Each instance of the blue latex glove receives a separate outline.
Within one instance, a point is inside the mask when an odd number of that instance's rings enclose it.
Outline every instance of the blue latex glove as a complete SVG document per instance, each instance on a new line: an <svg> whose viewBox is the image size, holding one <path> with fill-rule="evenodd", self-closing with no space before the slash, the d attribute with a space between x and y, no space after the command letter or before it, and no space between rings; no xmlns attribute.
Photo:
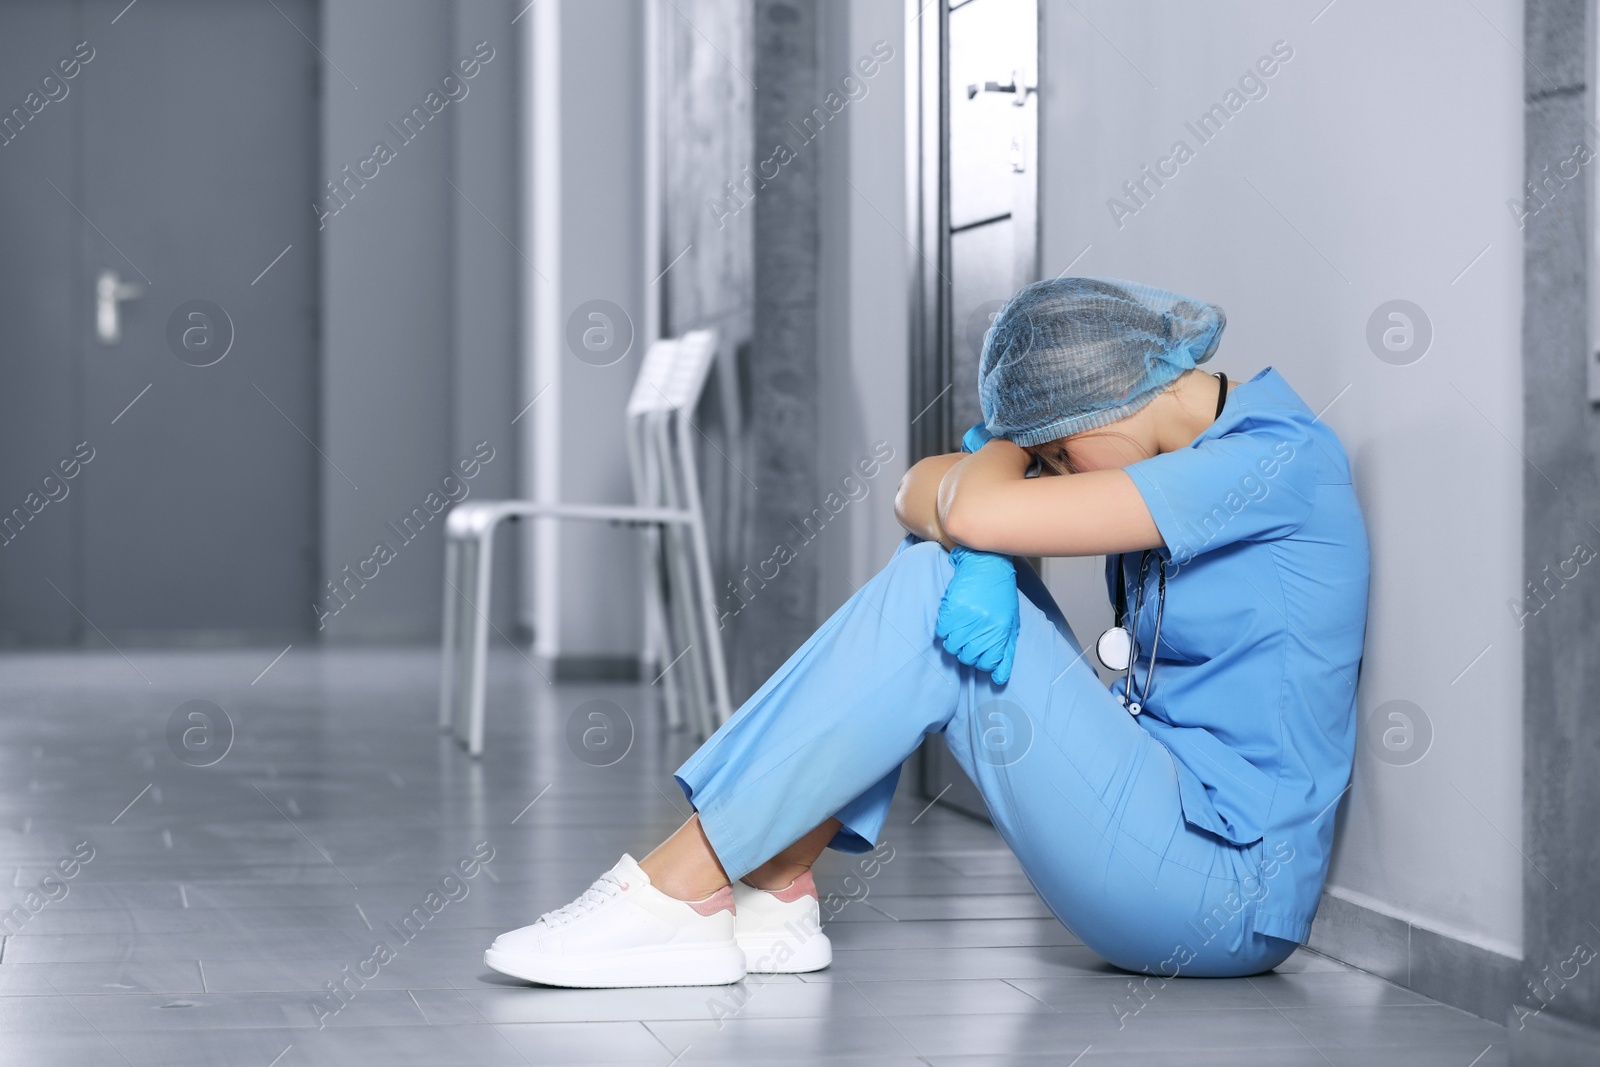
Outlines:
<svg viewBox="0 0 1600 1067"><path fill-rule="evenodd" d="M969 453L975 453L985 444L995 437L988 432L984 423L980 422L969 429L963 437L961 451Z"/></svg>
<svg viewBox="0 0 1600 1067"><path fill-rule="evenodd" d="M1020 620L1015 567L1008 556L978 551L957 544L949 553L956 570L942 598L936 625L936 635L943 640L943 647L961 662L991 673L994 684L1003 686L1010 678L1020 627Z"/></svg>

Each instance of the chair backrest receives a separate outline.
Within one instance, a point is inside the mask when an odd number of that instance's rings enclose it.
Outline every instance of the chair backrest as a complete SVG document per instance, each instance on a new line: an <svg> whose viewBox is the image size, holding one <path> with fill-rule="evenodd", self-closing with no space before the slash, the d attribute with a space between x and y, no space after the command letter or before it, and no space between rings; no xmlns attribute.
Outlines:
<svg viewBox="0 0 1600 1067"><path fill-rule="evenodd" d="M630 419L653 412L672 411L691 413L698 403L717 352L717 333L713 330L696 330L677 338L659 339L650 345L643 360L626 408L626 415Z"/></svg>

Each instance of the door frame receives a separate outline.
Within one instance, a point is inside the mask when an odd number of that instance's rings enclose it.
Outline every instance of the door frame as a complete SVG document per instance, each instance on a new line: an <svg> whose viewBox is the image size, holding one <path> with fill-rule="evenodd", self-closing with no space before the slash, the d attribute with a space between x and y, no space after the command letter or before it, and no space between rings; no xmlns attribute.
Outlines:
<svg viewBox="0 0 1600 1067"><path fill-rule="evenodd" d="M916 256L913 262L909 343L909 445L911 462L946 450L952 438L950 408L943 398L950 375L951 353L949 255L948 109L944 105L948 90L948 0L906 0L911 19L907 45L908 85L908 206Z"/></svg>
<svg viewBox="0 0 1600 1067"><path fill-rule="evenodd" d="M908 224L915 248L910 295L908 440L911 462L958 447L952 400L955 334L951 257L949 63L950 0L907 0ZM989 818L982 796L942 743L924 741L917 757L918 787L923 797L980 818ZM1039 111L1043 95L1035 91L1033 121L1025 156L1036 189L1030 215L1014 212L1013 220L1032 235L1032 249L1017 256L1018 272L1029 277L1038 276L1039 216L1037 208ZM1036 54L1042 54L1044 3L1034 5L1041 28L1035 38ZM1035 62L1035 84L1042 84L1042 64Z"/></svg>

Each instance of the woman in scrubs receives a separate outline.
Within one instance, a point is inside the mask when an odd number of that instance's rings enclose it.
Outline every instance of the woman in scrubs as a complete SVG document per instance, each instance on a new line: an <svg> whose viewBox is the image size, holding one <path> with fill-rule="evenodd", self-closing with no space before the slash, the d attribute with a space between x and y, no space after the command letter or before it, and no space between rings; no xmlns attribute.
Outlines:
<svg viewBox="0 0 1600 1067"><path fill-rule="evenodd" d="M1164 977L1249 975L1273 968L1307 939L1329 862L1336 806L1349 783L1368 588L1368 545L1344 447L1272 367L1238 384L1196 368L1215 354L1225 321L1220 307L1137 283L1068 277L1028 285L1005 305L985 339L978 381L984 422L967 433L961 452L924 459L904 476L894 508L909 534L884 569L853 596L675 773L696 814L639 863L627 855L574 902L496 940L485 961L500 971L544 984L591 986L710 984L736 981L747 972L816 970L831 958L809 869L824 848L867 853L877 842L904 759L937 733L981 792L994 823L1050 910L1091 949L1120 968ZM1107 556L1107 589L1127 632L1081 642L1022 556ZM1086 659L1097 649L1119 676L1109 691Z"/></svg>

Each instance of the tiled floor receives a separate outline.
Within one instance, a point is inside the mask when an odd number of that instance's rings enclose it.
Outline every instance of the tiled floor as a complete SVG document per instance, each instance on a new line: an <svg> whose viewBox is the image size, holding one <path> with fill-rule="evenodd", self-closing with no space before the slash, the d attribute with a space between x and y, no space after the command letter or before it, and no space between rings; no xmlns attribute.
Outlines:
<svg viewBox="0 0 1600 1067"><path fill-rule="evenodd" d="M573 992L520 985L484 969L481 952L496 933L570 900L625 849L641 855L687 813L669 772L691 743L661 729L651 690L637 686L547 685L512 651L496 658L487 757L475 764L433 730L437 657L426 651L309 651L296 647L264 672L278 650L0 656L0 850L5 866L5 936L0 961L0 1064L433 1064L707 1064L727 1062L972 1065L1228 1064L1489 1067L1506 1062L1504 1029L1304 951L1271 976L1246 980L1179 980L1140 995L1050 917L991 828L903 793L885 837L893 856L868 877L853 857L825 856L818 882L852 900L830 925L836 964L822 973L719 988ZM569 720L586 700L612 700L637 726L625 756L606 768L579 759L566 741ZM203 719L188 719L187 701L212 701L233 723L232 746ZM459 863L493 849L493 859L471 879L446 880Z"/></svg>

